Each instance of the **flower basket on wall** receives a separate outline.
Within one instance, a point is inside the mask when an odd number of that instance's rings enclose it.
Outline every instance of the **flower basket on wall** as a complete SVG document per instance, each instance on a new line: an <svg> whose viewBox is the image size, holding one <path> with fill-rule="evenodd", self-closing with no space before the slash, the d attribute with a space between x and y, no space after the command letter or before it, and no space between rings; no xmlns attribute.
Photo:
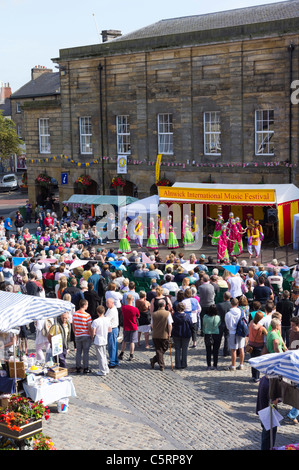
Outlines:
<svg viewBox="0 0 299 470"><path fill-rule="evenodd" d="M157 182L156 185L159 186L172 186L172 182L168 179L167 178L163 178Z"/></svg>
<svg viewBox="0 0 299 470"><path fill-rule="evenodd" d="M41 174L38 175L36 179L36 183L43 187L48 187L51 183L51 177L46 174L41 173Z"/></svg>
<svg viewBox="0 0 299 470"><path fill-rule="evenodd" d="M115 188L123 188L126 184L126 180L121 176L115 176L117 177L113 177L112 182L112 187Z"/></svg>
<svg viewBox="0 0 299 470"><path fill-rule="evenodd" d="M78 187L84 190L85 189L86 189L92 185L92 181L89 175L81 175L81 176L77 178L75 182L77 183Z"/></svg>

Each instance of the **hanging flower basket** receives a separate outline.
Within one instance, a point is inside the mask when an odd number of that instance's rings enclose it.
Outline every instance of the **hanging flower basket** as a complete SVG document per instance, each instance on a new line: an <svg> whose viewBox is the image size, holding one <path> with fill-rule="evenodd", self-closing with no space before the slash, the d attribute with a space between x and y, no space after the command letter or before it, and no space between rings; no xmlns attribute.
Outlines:
<svg viewBox="0 0 299 470"><path fill-rule="evenodd" d="M117 176L112 179L112 187L116 188L117 187L121 187L123 188L126 184L126 180L121 176Z"/></svg>
<svg viewBox="0 0 299 470"><path fill-rule="evenodd" d="M92 181L89 175L81 175L81 176L77 178L75 182L79 185L78 186L84 189L87 188L92 185Z"/></svg>
<svg viewBox="0 0 299 470"><path fill-rule="evenodd" d="M160 180L155 184L158 186L172 186L172 185L171 181L166 178L164 178Z"/></svg>
<svg viewBox="0 0 299 470"><path fill-rule="evenodd" d="M46 174L42 174L42 173L38 175L36 179L36 183L37 183L41 186L48 187L51 183L51 177Z"/></svg>

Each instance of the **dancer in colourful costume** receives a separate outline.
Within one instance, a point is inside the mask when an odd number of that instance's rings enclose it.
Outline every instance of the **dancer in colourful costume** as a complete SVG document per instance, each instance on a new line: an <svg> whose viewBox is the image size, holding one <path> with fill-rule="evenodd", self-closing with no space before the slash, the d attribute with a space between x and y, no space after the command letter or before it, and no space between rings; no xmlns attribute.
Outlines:
<svg viewBox="0 0 299 470"><path fill-rule="evenodd" d="M194 237L194 238L196 242L199 238L199 226L197 222L197 217L195 215L194 211L191 211L191 231Z"/></svg>
<svg viewBox="0 0 299 470"><path fill-rule="evenodd" d="M134 228L135 241L138 246L141 247L143 246L143 237L144 233L143 228L143 224L141 219L141 215L136 218L136 224Z"/></svg>
<svg viewBox="0 0 299 470"><path fill-rule="evenodd" d="M151 249L156 249L158 248L157 235L157 234L153 217L150 218L149 229L149 235L150 233L147 243L147 247Z"/></svg>
<svg viewBox="0 0 299 470"><path fill-rule="evenodd" d="M127 225L128 225L127 221L124 221L121 228L120 237L120 242L119 244L118 253L127 253L125 254L131 253L131 248L128 240Z"/></svg>
<svg viewBox="0 0 299 470"><path fill-rule="evenodd" d="M194 238L192 234L190 225L189 216L187 215L185 215L183 223L183 242L184 246L189 246L193 244L194 242Z"/></svg>
<svg viewBox="0 0 299 470"><path fill-rule="evenodd" d="M239 254L242 254L244 249L243 240L243 234L247 232L247 229L243 229L239 216L235 218L237 229L238 227L238 235L237 239L239 247Z"/></svg>
<svg viewBox="0 0 299 470"><path fill-rule="evenodd" d="M260 255L261 247L261 243L264 237L262 226L260 225L259 220L255 221L254 225L249 225L247 229L248 241L248 246L249 258L251 258L254 254L257 259Z"/></svg>
<svg viewBox="0 0 299 470"><path fill-rule="evenodd" d="M158 238L158 242L161 244L165 244L165 227L161 218L159 214L157 214L157 226Z"/></svg>
<svg viewBox="0 0 299 470"><path fill-rule="evenodd" d="M217 218L218 219L213 219L209 217L207 218L210 220L216 222L216 223L212 237L211 244L211 245L216 246L218 243L218 237L221 233L222 227L222 225L224 221L223 217L220 213Z"/></svg>
<svg viewBox="0 0 299 470"><path fill-rule="evenodd" d="M170 249L175 249L179 247L179 244L174 230L172 224L172 216L170 215L168 215L166 225L166 229L168 233L167 248Z"/></svg>
<svg viewBox="0 0 299 470"><path fill-rule="evenodd" d="M239 235L239 228L237 224L235 219L231 219L230 227L231 227L228 234L228 245L227 243L228 251L229 255L239 256L242 252L240 244Z"/></svg>
<svg viewBox="0 0 299 470"><path fill-rule="evenodd" d="M219 263L226 259L228 260L229 258L227 247L228 238L227 237L227 225L223 224L221 228L221 234L214 238L218 240L217 251L217 262ZM214 235L208 235L211 237Z"/></svg>

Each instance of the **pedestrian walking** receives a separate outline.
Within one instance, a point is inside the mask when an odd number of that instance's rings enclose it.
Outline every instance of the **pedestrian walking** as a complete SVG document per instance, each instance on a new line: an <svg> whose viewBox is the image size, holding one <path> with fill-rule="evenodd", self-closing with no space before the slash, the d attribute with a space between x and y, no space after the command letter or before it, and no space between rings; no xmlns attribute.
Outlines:
<svg viewBox="0 0 299 470"><path fill-rule="evenodd" d="M187 367L187 358L189 342L191 337L192 337L193 323L191 316L187 313L185 311L186 306L181 302L177 304L176 310L173 314L172 335L175 351L175 369L183 369Z"/></svg>
<svg viewBox="0 0 299 470"><path fill-rule="evenodd" d="M206 359L208 371L212 368L211 364L211 360L213 356L213 369L217 369L219 352L221 341L221 337L222 337L220 328L221 324L221 319L218 313L216 305L211 305L203 318L203 327L204 339L206 351Z"/></svg>
<svg viewBox="0 0 299 470"><path fill-rule="evenodd" d="M135 345L138 341L138 328L137 319L140 315L138 308L133 305L135 299L132 294L128 294L126 300L127 304L122 306L123 324L123 339L120 353L118 357L121 361L123 358L124 352L126 348L126 344L129 343L130 354L129 359L130 361L133 360L134 354Z"/></svg>
<svg viewBox="0 0 299 470"><path fill-rule="evenodd" d="M105 306L99 305L96 310L98 318L93 321L91 325L92 332L96 354L98 362L98 368L97 375L104 376L108 374L109 370L106 351L106 347L108 343L108 333L111 333L112 329L110 325L110 319L107 317L105 317Z"/></svg>
<svg viewBox="0 0 299 470"><path fill-rule="evenodd" d="M89 351L91 344L92 334L91 327L92 319L89 313L87 313L88 301L84 299L80 299L79 309L73 315L73 327L75 336L76 348L76 369L77 373L81 373L81 358L83 353L83 373L87 374L91 372L89 365Z"/></svg>
<svg viewBox="0 0 299 470"><path fill-rule="evenodd" d="M156 362L158 363L160 370L164 372L165 364L164 359L164 355L167 350L169 346L169 339L171 335L172 327L173 320L171 314L166 309L166 302L164 299L160 299L158 303L158 309L152 313L152 337L156 353L154 357L150 361L151 367L154 368Z"/></svg>

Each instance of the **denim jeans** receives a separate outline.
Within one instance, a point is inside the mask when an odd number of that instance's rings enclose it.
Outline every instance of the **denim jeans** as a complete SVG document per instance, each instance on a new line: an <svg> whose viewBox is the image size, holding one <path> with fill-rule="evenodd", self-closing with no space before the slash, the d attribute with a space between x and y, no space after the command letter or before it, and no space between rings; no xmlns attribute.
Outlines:
<svg viewBox="0 0 299 470"><path fill-rule="evenodd" d="M299 415L299 410L295 408L292 408L288 414L287 416L291 419L297 419L297 418Z"/></svg>
<svg viewBox="0 0 299 470"><path fill-rule="evenodd" d="M79 368L81 367L81 357L83 352L83 368L86 369L89 367L89 351L91 344L91 340L90 336L85 336L79 337L81 336L76 336L76 349L77 347L76 356L76 367Z"/></svg>
<svg viewBox="0 0 299 470"><path fill-rule="evenodd" d="M118 357L118 344L117 340L119 328L118 330L118 327L112 329L112 332L108 333L108 344L109 364L111 366L116 366L119 364Z"/></svg>

